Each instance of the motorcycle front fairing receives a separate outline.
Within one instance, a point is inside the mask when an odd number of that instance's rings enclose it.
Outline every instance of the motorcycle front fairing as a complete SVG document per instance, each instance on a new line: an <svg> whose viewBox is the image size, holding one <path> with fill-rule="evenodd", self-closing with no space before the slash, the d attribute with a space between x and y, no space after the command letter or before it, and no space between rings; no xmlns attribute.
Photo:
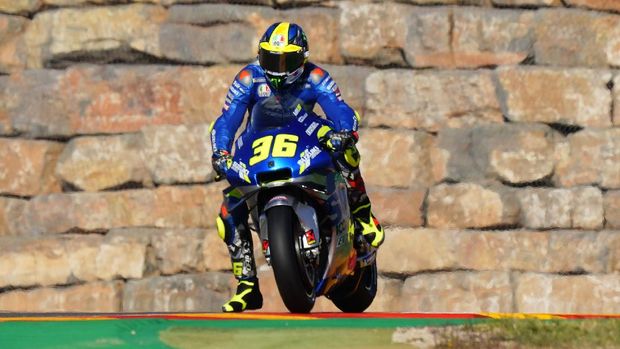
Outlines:
<svg viewBox="0 0 620 349"><path fill-rule="evenodd" d="M331 230L324 238L328 238L330 246L327 265L322 280L317 286L317 295L326 293L341 277L350 274L353 270L350 261L355 260L350 251L356 251L352 246L352 228L350 222L346 182L335 168L331 153L320 146L319 139L330 127L329 121L304 110L301 101L274 96L256 104L252 110L248 126L235 142L233 161L227 173L227 178L232 186L225 192L242 199L240 204L247 204L252 210L252 217L261 230L261 239L266 238L266 224L260 220L259 204L264 212L266 205L288 205L294 209L303 228L314 231L319 239L323 233L319 231L324 219L328 219ZM260 203L259 196L268 192L287 193L287 189L294 191L300 189L316 203L321 204L320 211L325 213L325 217L318 217L311 205L301 202L299 197L289 197L283 196L279 202Z"/></svg>

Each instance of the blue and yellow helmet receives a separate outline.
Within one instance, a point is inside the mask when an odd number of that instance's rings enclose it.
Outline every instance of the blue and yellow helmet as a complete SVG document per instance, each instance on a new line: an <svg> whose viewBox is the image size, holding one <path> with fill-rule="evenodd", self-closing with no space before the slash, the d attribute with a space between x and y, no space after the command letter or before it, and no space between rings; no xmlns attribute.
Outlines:
<svg viewBox="0 0 620 349"><path fill-rule="evenodd" d="M272 86L276 88L280 88L292 83L299 78L303 72L304 65L307 61L309 54L307 38L302 28L297 24L286 22L279 22L271 25L259 41L258 50L258 57L259 63L265 72Z"/></svg>

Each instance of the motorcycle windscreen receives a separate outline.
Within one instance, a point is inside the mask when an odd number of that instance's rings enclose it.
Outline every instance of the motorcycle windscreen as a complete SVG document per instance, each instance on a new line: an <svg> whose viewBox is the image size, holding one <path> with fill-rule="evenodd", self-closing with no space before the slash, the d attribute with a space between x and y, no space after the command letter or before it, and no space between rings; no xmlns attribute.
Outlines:
<svg viewBox="0 0 620 349"><path fill-rule="evenodd" d="M273 95L258 102L254 105L251 111L250 122L250 127L257 132L265 130L284 127L290 124L295 119L294 108L302 101L291 95L283 94L285 95Z"/></svg>

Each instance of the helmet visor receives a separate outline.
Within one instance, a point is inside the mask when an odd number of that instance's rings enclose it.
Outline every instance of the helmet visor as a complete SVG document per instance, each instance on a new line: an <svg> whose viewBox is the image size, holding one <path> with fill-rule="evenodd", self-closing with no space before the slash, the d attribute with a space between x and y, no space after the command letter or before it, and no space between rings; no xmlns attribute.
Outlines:
<svg viewBox="0 0 620 349"><path fill-rule="evenodd" d="M259 62L261 67L267 72L274 75L284 75L292 72L302 66L305 58L302 50L294 52L276 52L268 50L260 46L259 53Z"/></svg>

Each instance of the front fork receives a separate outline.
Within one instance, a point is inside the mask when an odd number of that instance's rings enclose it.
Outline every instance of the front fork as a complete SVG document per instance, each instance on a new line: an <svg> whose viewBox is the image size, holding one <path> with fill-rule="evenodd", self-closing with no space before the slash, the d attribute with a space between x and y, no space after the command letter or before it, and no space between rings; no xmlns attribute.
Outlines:
<svg viewBox="0 0 620 349"><path fill-rule="evenodd" d="M318 267L319 265L319 248L321 240L318 222L316 212L312 206L303 203L291 196L287 195L277 195L268 201L259 217L260 236L262 247L267 263L270 265L270 254L268 234L268 226L266 212L271 208L277 206L290 206L295 213L303 231L301 239L301 254L309 263Z"/></svg>

